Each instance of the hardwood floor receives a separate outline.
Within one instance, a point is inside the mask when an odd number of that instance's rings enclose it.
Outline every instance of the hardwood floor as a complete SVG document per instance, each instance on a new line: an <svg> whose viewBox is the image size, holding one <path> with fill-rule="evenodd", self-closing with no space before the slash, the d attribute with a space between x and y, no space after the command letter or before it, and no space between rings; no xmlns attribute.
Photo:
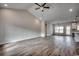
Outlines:
<svg viewBox="0 0 79 59"><path fill-rule="evenodd" d="M75 56L79 55L79 43L77 43L73 40L75 39L71 39L73 38L69 36L52 36L44 38L39 38L27 40L19 41L21 42L11 43L0 46L0 55L3 56Z"/></svg>

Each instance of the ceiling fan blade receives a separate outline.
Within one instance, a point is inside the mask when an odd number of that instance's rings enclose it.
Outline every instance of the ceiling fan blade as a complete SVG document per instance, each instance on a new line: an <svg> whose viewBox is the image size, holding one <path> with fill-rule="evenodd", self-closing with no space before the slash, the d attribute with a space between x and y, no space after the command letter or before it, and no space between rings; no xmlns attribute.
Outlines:
<svg viewBox="0 0 79 59"><path fill-rule="evenodd" d="M34 3L37 5L41 7L38 3Z"/></svg>
<svg viewBox="0 0 79 59"><path fill-rule="evenodd" d="M37 10L41 8L39 7L40 8L35 8L35 10Z"/></svg>
<svg viewBox="0 0 79 59"><path fill-rule="evenodd" d="M46 4L45 2L42 6L42 7L46 5Z"/></svg>
<svg viewBox="0 0 79 59"><path fill-rule="evenodd" d="M51 7L45 7L43 8L48 8L49 9Z"/></svg>

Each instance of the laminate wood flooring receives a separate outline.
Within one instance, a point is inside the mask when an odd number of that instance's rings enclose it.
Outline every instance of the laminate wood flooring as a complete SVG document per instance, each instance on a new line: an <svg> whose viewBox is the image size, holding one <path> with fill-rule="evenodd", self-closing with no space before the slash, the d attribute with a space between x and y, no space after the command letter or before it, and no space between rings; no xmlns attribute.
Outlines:
<svg viewBox="0 0 79 59"><path fill-rule="evenodd" d="M70 36L51 36L49 37L41 38L37 38L25 40L17 42L5 44L5 45L0 46L0 55L3 56L75 56L79 55L79 43L74 41L76 40L74 39Z"/></svg>

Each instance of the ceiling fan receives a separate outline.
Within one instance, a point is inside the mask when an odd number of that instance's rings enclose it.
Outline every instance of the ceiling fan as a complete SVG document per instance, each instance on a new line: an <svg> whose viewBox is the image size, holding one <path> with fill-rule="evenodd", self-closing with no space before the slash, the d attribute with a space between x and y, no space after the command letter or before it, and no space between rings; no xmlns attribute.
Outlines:
<svg viewBox="0 0 79 59"><path fill-rule="evenodd" d="M34 3L39 7L34 9L36 10L40 9L43 13L44 11L44 9L50 9L50 7L46 6L46 3L41 4L41 5L37 3Z"/></svg>

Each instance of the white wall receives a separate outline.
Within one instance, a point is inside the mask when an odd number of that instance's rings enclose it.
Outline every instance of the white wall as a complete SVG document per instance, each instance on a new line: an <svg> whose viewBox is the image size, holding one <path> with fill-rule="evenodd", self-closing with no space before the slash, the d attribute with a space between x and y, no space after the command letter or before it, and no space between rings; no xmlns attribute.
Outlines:
<svg viewBox="0 0 79 59"><path fill-rule="evenodd" d="M40 35L41 31L41 22L35 17L28 12L23 10L19 10L7 9L0 9L0 44L8 42L12 42L21 40L33 38L38 37L40 37L41 33Z"/></svg>
<svg viewBox="0 0 79 59"><path fill-rule="evenodd" d="M47 36L49 36L53 34L53 27L51 23L49 23L51 24L47 23Z"/></svg>
<svg viewBox="0 0 79 59"><path fill-rule="evenodd" d="M5 40L5 27L3 18L1 14L1 10L0 12L0 43L4 42Z"/></svg>
<svg viewBox="0 0 79 59"><path fill-rule="evenodd" d="M46 36L46 32L45 29L46 31L45 26L45 21L41 21L41 37L45 37Z"/></svg>

